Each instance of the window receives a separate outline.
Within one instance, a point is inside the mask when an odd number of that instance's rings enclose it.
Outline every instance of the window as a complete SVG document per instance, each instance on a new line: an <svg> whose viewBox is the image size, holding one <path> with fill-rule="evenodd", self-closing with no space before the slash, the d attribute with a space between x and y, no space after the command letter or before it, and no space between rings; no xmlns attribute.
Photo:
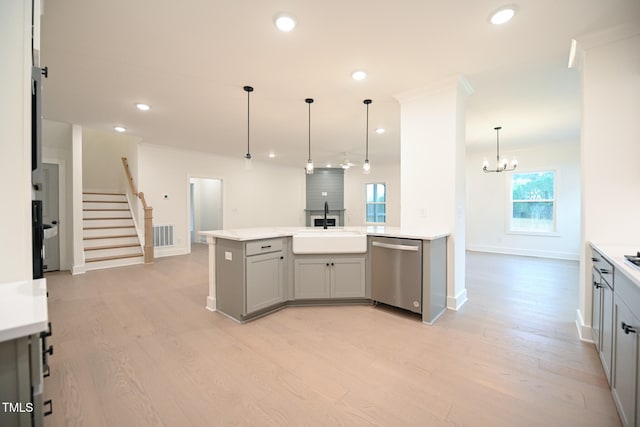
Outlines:
<svg viewBox="0 0 640 427"><path fill-rule="evenodd" d="M536 232L546 233L555 231L555 171L542 171L541 172L511 173L511 202L510 231L519 232Z"/></svg>
<svg viewBox="0 0 640 427"><path fill-rule="evenodd" d="M367 223L386 223L386 189L384 183L373 183L371 184L366 184L366 217L365 219Z"/></svg>

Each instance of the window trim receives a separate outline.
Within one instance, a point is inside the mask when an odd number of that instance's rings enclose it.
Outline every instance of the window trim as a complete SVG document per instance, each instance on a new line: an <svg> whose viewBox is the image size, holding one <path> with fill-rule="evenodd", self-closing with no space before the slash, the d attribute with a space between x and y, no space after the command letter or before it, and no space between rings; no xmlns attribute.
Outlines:
<svg viewBox="0 0 640 427"><path fill-rule="evenodd" d="M387 223L386 218L387 220L387 186L386 182L382 181L377 181L375 182L365 182L363 187L364 209L363 216L364 216L363 220L365 225L386 225ZM374 205L385 205L385 218L384 222L371 222L367 221L367 208L369 204ZM367 185L384 185L385 197L385 202L367 202Z"/></svg>
<svg viewBox="0 0 640 427"><path fill-rule="evenodd" d="M514 235L539 236L559 237L558 226L558 174L556 169L551 168L549 169L544 168L540 169L521 170L508 172L506 177L507 181L506 188L507 195L506 196L507 203L505 205L506 211L505 234ZM553 230L548 231L546 230L539 231L533 230L516 230L512 229L513 209L513 205L514 201L512 197L513 193L512 186L514 174L522 174L543 173L552 171L554 179L554 199L539 200L538 202L553 202Z"/></svg>

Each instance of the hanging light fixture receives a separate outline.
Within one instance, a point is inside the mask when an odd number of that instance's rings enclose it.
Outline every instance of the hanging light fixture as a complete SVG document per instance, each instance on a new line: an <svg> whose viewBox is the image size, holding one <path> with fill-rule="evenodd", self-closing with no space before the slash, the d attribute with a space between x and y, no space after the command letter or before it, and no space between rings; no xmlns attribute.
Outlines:
<svg viewBox="0 0 640 427"><path fill-rule="evenodd" d="M511 166L509 169L509 163L507 158L500 158L499 149L499 131L503 128L499 127L495 127L496 132L497 144L497 155L496 153L497 164L496 169L488 169L489 165L489 162L485 160L483 164L483 171L486 173L497 172L501 172L514 170L517 168L518 164L517 160L514 159L511 164Z"/></svg>
<svg viewBox="0 0 640 427"><path fill-rule="evenodd" d="M313 162L311 158L311 125L310 123L311 113L310 111L311 105L314 101L311 97L304 100L308 105L308 142L308 159L305 170L307 174L314 174L314 167Z"/></svg>
<svg viewBox="0 0 640 427"><path fill-rule="evenodd" d="M365 161L363 165L363 173L365 174L369 174L370 172L370 165L368 155L368 150L369 120L369 106L372 102L372 100L370 99L366 99L362 102L366 105L366 144Z"/></svg>
<svg viewBox="0 0 640 427"><path fill-rule="evenodd" d="M245 161L245 169L252 169L252 156L250 152L250 94L254 89L250 86L244 86L243 88L247 93L247 152L244 157Z"/></svg>

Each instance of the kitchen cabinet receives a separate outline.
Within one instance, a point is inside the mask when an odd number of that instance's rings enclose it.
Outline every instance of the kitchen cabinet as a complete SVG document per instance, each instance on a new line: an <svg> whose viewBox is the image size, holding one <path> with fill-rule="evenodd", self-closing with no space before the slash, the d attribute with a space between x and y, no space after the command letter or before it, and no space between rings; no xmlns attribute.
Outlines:
<svg viewBox="0 0 640 427"><path fill-rule="evenodd" d="M365 256L336 256L331 257L297 257L294 263L295 268L294 275L294 299L348 298L365 298Z"/></svg>
<svg viewBox="0 0 640 427"><path fill-rule="evenodd" d="M611 384L611 380L613 357L614 310L614 267L597 251L593 249L592 254L593 269L592 270L593 295L592 316L592 324L593 338L608 382Z"/></svg>
<svg viewBox="0 0 640 427"><path fill-rule="evenodd" d="M640 427L640 393L638 389L640 385L639 377L640 369L640 288L629 280L624 274L617 274L616 280L614 344L614 355L615 359L612 382L612 392L623 426Z"/></svg>
<svg viewBox="0 0 640 427"><path fill-rule="evenodd" d="M285 271L290 246L284 237L274 239L262 239L244 242L220 239L217 244L218 248L216 252L216 280L218 284L216 291L218 304L217 310L237 320L241 321L279 306L286 300L286 276Z"/></svg>

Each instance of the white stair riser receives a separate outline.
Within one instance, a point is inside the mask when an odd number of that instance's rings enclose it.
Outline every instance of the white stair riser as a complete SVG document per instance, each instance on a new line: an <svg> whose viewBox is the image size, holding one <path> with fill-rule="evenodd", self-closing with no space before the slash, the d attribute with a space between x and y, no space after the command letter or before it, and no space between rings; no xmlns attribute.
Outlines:
<svg viewBox="0 0 640 427"><path fill-rule="evenodd" d="M97 209L101 210L120 209L129 209L128 203L100 203L83 201L83 209Z"/></svg>
<svg viewBox="0 0 640 427"><path fill-rule="evenodd" d="M133 226L134 224L132 219L128 218L124 218L120 219L111 219L83 220L83 228L89 227L124 226Z"/></svg>
<svg viewBox="0 0 640 427"><path fill-rule="evenodd" d="M83 201L90 201L94 200L107 201L126 201L126 196L123 194L112 195L110 194L91 194L83 193Z"/></svg>
<svg viewBox="0 0 640 427"><path fill-rule="evenodd" d="M83 230L83 235L85 238L90 237L115 236L127 235L131 235L136 234L135 228L111 228L107 229Z"/></svg>
<svg viewBox="0 0 640 427"><path fill-rule="evenodd" d="M87 271L100 269L117 267L131 265L140 264L144 262L144 260L142 256L138 257L130 258L123 259L102 261L93 262L89 262L85 263L85 270Z"/></svg>
<svg viewBox="0 0 640 427"><path fill-rule="evenodd" d="M126 244L139 243L137 237L129 237L125 238L108 238L102 239L84 240L84 248L103 246L119 245Z"/></svg>
<svg viewBox="0 0 640 427"><path fill-rule="evenodd" d="M131 214L128 209L121 211L83 211L83 218L102 218L109 217L126 218L130 218Z"/></svg>
<svg viewBox="0 0 640 427"><path fill-rule="evenodd" d="M113 248L108 249L90 250L85 250L85 259L114 256L127 255L135 254L142 255L141 247L137 246L135 247Z"/></svg>

